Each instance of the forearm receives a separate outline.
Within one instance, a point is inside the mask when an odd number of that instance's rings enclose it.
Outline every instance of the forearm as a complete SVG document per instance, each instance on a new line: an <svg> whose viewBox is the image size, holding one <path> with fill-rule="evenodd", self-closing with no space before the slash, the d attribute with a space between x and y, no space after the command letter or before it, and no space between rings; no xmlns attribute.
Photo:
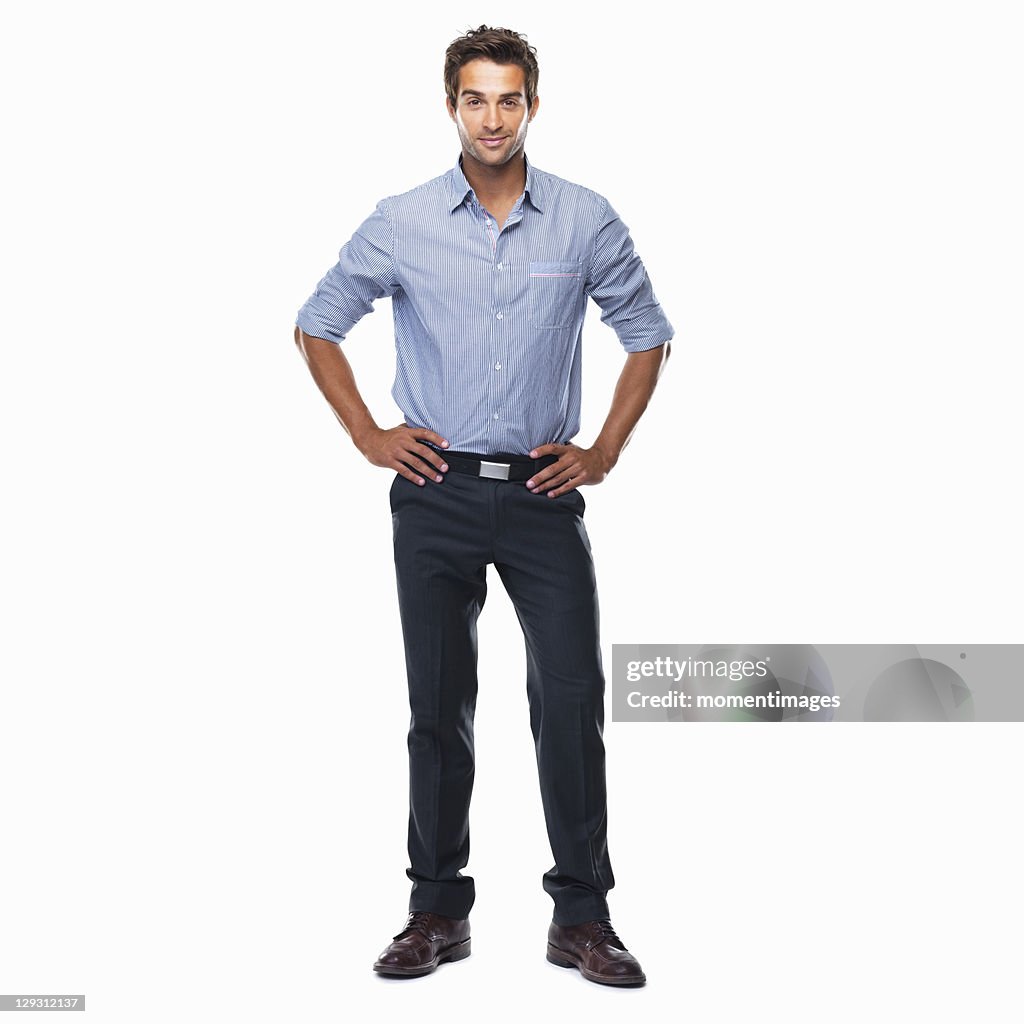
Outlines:
<svg viewBox="0 0 1024 1024"><path fill-rule="evenodd" d="M307 364L315 382L331 407L342 426L359 448L361 438L377 426L358 390L351 366L339 344L305 334L297 325L295 331L295 342Z"/></svg>
<svg viewBox="0 0 1024 1024"><path fill-rule="evenodd" d="M670 341L661 346L644 352L629 354L616 386L610 411L600 432L592 447L599 449L606 456L610 469L617 462L622 451L630 440L640 418L647 407L670 352Z"/></svg>

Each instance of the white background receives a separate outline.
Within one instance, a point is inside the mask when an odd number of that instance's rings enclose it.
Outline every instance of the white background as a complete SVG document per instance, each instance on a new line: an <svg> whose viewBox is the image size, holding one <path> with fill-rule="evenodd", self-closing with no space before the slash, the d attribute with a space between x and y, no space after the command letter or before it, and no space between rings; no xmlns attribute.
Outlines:
<svg viewBox="0 0 1024 1024"><path fill-rule="evenodd" d="M495 574L483 616L471 865L478 889L472 958L414 982L385 982L369 966L406 918L406 697L386 491L393 476L362 461L318 392L292 342L294 314L376 201L446 171L459 150L443 105L442 54L453 36L484 21L523 30L539 51L541 107L526 145L534 164L607 195L627 224L678 335L653 403L611 478L585 494L600 587L606 667L615 642L1017 642L1021 637L1020 371L1022 250L1021 34L1013 3L889 3L535 4L85 4L9 5L0 34L3 136L3 624L0 738L0 993L85 993L92 1021L427 1019L505 1011L509 1018L578 1014L590 1020L1006 1020L1020 1008L1010 985L1020 910L1019 725L770 727L607 723L613 921L651 979L643 991L612 991L545 963L547 848L528 721L521 633ZM390 308L384 300L345 343L363 393L382 426L401 421L389 395L394 363ZM578 443L591 443L604 417L624 354L592 306L585 332L585 415Z"/></svg>

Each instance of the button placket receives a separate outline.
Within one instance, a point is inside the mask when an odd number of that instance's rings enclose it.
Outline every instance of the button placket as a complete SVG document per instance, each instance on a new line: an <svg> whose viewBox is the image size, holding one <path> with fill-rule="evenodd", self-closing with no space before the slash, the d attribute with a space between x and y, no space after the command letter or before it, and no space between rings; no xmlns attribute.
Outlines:
<svg viewBox="0 0 1024 1024"><path fill-rule="evenodd" d="M493 315L490 332L489 351L492 365L495 360L494 353L498 340L494 335L500 329L503 313L501 307L503 303L498 283L498 275L493 272L497 261L498 242L500 238L500 231L497 239L491 230L492 224L491 217L484 211L484 224L490 235L492 246L492 275L491 300ZM488 379L488 407L491 411L488 423L487 435L492 449L496 448L494 433L491 428L499 420L498 405L500 398L495 382Z"/></svg>
<svg viewBox="0 0 1024 1024"><path fill-rule="evenodd" d="M505 272L505 250L507 246L507 230L522 219L522 195L496 236L493 230L497 225L488 212L473 197L492 245L492 309L495 315L491 322L490 339L490 351L492 371L488 383L488 406L492 410L488 422L487 436L492 448L503 448L507 446L499 430L497 440L490 428L503 417L500 411L504 406L508 385L508 374L497 372L503 370L506 330L504 324L509 295L508 276Z"/></svg>
<svg viewBox="0 0 1024 1024"><path fill-rule="evenodd" d="M505 348L506 330L504 323L508 299L507 288L507 276L502 272L504 268L505 229L512 222L508 219L505 225L498 234L492 256L492 307L495 311L491 333L490 358L491 370L488 388L492 425L500 422L505 402L506 389L505 374L497 373L502 369ZM504 448L505 444L499 430L492 447Z"/></svg>

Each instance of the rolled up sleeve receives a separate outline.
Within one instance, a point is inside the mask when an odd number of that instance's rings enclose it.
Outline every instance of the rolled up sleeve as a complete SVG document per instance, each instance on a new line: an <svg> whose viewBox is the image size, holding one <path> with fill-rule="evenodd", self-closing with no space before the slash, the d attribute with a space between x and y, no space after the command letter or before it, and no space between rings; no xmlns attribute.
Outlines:
<svg viewBox="0 0 1024 1024"><path fill-rule="evenodd" d="M586 284L586 291L602 310L601 321L614 329L626 352L641 352L657 347L672 339L675 332L657 300L643 263L635 251L628 229L607 200L600 221Z"/></svg>
<svg viewBox="0 0 1024 1024"><path fill-rule="evenodd" d="M373 303L376 299L393 294L398 288L395 272L394 237L391 223L387 215L386 201L382 200L340 251L338 261L318 283L315 290L298 311L295 323L305 334L340 343L359 320L373 309Z"/></svg>

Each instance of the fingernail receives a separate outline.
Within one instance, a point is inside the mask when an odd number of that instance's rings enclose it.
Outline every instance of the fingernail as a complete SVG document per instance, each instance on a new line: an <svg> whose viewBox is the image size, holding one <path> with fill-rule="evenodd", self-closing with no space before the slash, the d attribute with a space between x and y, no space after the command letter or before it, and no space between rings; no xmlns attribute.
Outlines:
<svg viewBox="0 0 1024 1024"><path fill-rule="evenodd" d="M534 481L533 480L529 480L526 484L527 488L531 488L532 489L535 485Z"/></svg>
<svg viewBox="0 0 1024 1024"><path fill-rule="evenodd" d="M443 471L448 471L449 467L447 464L442 464L441 469Z"/></svg>
<svg viewBox="0 0 1024 1024"><path fill-rule="evenodd" d="M537 454L536 450L530 452L530 456L535 458L536 456L537 458Z"/></svg>
<svg viewBox="0 0 1024 1024"><path fill-rule="evenodd" d="M443 440L442 443L442 447L448 448L449 442L446 441L448 440Z"/></svg>
<svg viewBox="0 0 1024 1024"><path fill-rule="evenodd" d="M425 480L421 478L420 477L417 481L418 485L422 486L425 484Z"/></svg>
<svg viewBox="0 0 1024 1024"><path fill-rule="evenodd" d="M439 473L435 478L437 482L442 482L443 478Z"/></svg>

